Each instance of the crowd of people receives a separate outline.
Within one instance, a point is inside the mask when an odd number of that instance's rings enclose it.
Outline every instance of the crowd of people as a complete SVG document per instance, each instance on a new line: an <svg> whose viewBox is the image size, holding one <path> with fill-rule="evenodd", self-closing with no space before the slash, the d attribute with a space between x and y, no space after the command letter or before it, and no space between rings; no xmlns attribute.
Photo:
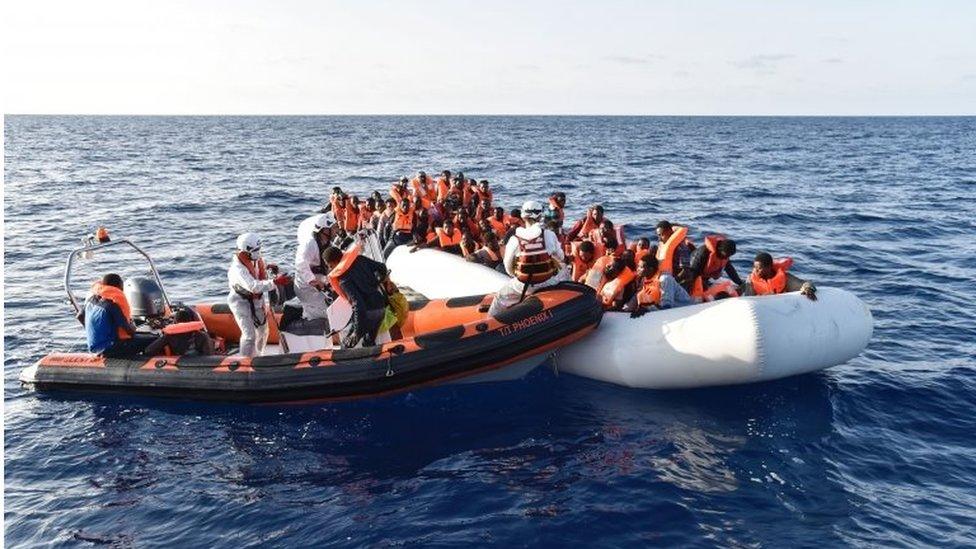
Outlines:
<svg viewBox="0 0 976 549"><path fill-rule="evenodd" d="M496 204L489 180L479 181L445 170L435 179L422 172L394 181L386 195L374 190L364 201L333 186L328 205L299 224L294 276L285 275L261 257L261 239L251 232L240 235L228 271L228 304L241 331L239 354L250 356L263 355L268 338L268 292L292 284L306 320L327 319L329 307L339 295L348 301L353 312L347 326L334 331L331 337L348 327L341 346L374 345L381 327L396 331L406 317L405 299L390 280L384 264L362 254L359 247L350 245L352 237L364 230L376 231L386 258L398 246L439 249L508 274L511 280L499 289L488 312L493 315L516 304L535 291L569 280L594 287L607 310L627 311L636 318L651 309L662 309L742 295L764 295L795 291L816 300L816 287L788 272L790 259L775 260L767 251L755 255L750 275L743 280L730 260L736 253L736 242L722 234L707 234L699 246L688 235L688 228L662 219L656 226L656 238L640 237L628 244L623 231L607 218L601 205L590 206L583 217L565 228L566 194L554 191L545 206L533 199L510 211ZM83 311L90 351L112 356L146 349L131 341L134 333L118 275L108 275L97 283ZM188 316L178 328L150 343L162 349L197 347L202 354L214 347L196 334L205 331Z"/></svg>

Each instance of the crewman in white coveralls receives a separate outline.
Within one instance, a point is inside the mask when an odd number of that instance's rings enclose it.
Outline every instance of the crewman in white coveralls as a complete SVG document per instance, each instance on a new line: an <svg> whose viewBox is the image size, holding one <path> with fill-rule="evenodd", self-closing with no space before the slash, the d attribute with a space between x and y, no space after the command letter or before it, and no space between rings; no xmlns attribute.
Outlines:
<svg viewBox="0 0 976 549"><path fill-rule="evenodd" d="M500 288L489 310L490 315L495 316L506 309L519 303L528 295L539 289L551 286L568 279L568 274L564 264L564 253L556 235L553 231L544 228L541 222L544 210L539 202L531 200L524 203L521 209L521 216L526 225L516 229L513 237L508 240L505 249L503 262L506 272L513 277Z"/></svg>
<svg viewBox="0 0 976 549"><path fill-rule="evenodd" d="M241 331L239 355L251 357L262 355L268 339L268 318L267 301L263 295L275 289L277 280L269 280L265 263L260 254L262 241L255 233L243 233L236 239L237 251L232 258L228 271L228 282L230 290L227 300L230 309Z"/></svg>
<svg viewBox="0 0 976 549"><path fill-rule="evenodd" d="M328 214L320 214L304 219L298 227L298 245L295 257L295 277L294 284L295 292L303 307L303 317L307 319L327 318L327 310L330 303L325 291L329 287L327 276L329 269L322 260L321 254L328 247L333 236L334 221Z"/></svg>

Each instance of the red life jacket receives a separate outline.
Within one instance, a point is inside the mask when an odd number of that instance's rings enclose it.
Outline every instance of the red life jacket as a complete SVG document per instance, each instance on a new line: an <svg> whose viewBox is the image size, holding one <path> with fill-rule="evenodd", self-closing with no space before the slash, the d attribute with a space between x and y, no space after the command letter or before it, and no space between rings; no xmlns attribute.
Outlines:
<svg viewBox="0 0 976 549"><path fill-rule="evenodd" d="M264 260L262 258L258 260L256 266L247 252L237 252L237 259L242 263L255 280L267 280L268 277ZM254 300L261 299L261 294L255 294L234 288L236 292L243 297Z"/></svg>
<svg viewBox="0 0 976 549"><path fill-rule="evenodd" d="M176 335L205 330L205 326L204 321L199 321L182 322L168 325L162 328L163 334L170 335Z"/></svg>
<svg viewBox="0 0 976 549"><path fill-rule="evenodd" d="M780 258L773 261L773 267L775 274L770 279L764 279L754 272L750 274L750 283L753 289L754 295L771 295L783 293L786 287L787 279L787 272L793 263L792 258Z"/></svg>
<svg viewBox="0 0 976 549"><path fill-rule="evenodd" d="M110 301L119 307L126 321L131 323L131 310L127 300L122 290L113 286L107 285L100 282L95 282L91 288L91 292L105 300ZM130 339L132 336L120 326L117 330L117 336L119 340Z"/></svg>

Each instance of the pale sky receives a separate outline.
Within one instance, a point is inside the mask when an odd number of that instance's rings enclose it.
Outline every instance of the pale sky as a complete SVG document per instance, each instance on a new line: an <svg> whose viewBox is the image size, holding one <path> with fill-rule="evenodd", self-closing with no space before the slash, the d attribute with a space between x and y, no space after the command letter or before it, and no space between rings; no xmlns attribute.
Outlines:
<svg viewBox="0 0 976 549"><path fill-rule="evenodd" d="M269 0L263 1L5 0L2 14L2 109L4 113L150 114L976 114L976 1L623 1L351 1Z"/></svg>

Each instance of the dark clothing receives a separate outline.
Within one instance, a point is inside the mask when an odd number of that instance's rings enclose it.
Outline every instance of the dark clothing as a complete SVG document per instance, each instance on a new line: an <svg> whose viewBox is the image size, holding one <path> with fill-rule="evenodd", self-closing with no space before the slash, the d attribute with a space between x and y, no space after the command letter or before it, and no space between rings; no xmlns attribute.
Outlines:
<svg viewBox="0 0 976 549"><path fill-rule="evenodd" d="M689 268L690 280L692 281L702 274L710 258L711 252L706 246L701 246L692 254ZM741 286L744 282L738 274L731 261L726 263L724 271L731 281ZM709 280L703 280L704 289L707 289L709 285Z"/></svg>
<svg viewBox="0 0 976 549"><path fill-rule="evenodd" d="M167 355L180 356L189 354L191 350L197 355L205 356L214 354L214 347L212 339L205 333L201 331L188 333L167 335L163 333L144 350L144 354L148 356L156 356Z"/></svg>
<svg viewBox="0 0 976 549"><path fill-rule="evenodd" d="M413 242L413 233L401 231L396 231L391 236L386 245L383 252L384 258L388 258L393 251L398 246L408 244Z"/></svg>
<svg viewBox="0 0 976 549"><path fill-rule="evenodd" d="M119 306L109 300L93 294L85 302L83 311L79 314L78 319L84 324L89 353L100 354L117 342L120 328L126 331L131 331L130 325Z"/></svg>
<svg viewBox="0 0 976 549"><path fill-rule="evenodd" d="M132 338L123 340L118 340L110 347L101 353L102 356L112 358L132 358L142 354L147 347L158 338L154 334L140 333L136 333Z"/></svg>
<svg viewBox="0 0 976 549"><path fill-rule="evenodd" d="M352 310L350 334L364 339L364 345L371 345L375 344L376 331L383 317L382 313L376 316L375 311L383 311L387 304L387 298L380 288L380 283L386 274L386 266L365 256L359 255L338 279L339 286L351 304Z"/></svg>

